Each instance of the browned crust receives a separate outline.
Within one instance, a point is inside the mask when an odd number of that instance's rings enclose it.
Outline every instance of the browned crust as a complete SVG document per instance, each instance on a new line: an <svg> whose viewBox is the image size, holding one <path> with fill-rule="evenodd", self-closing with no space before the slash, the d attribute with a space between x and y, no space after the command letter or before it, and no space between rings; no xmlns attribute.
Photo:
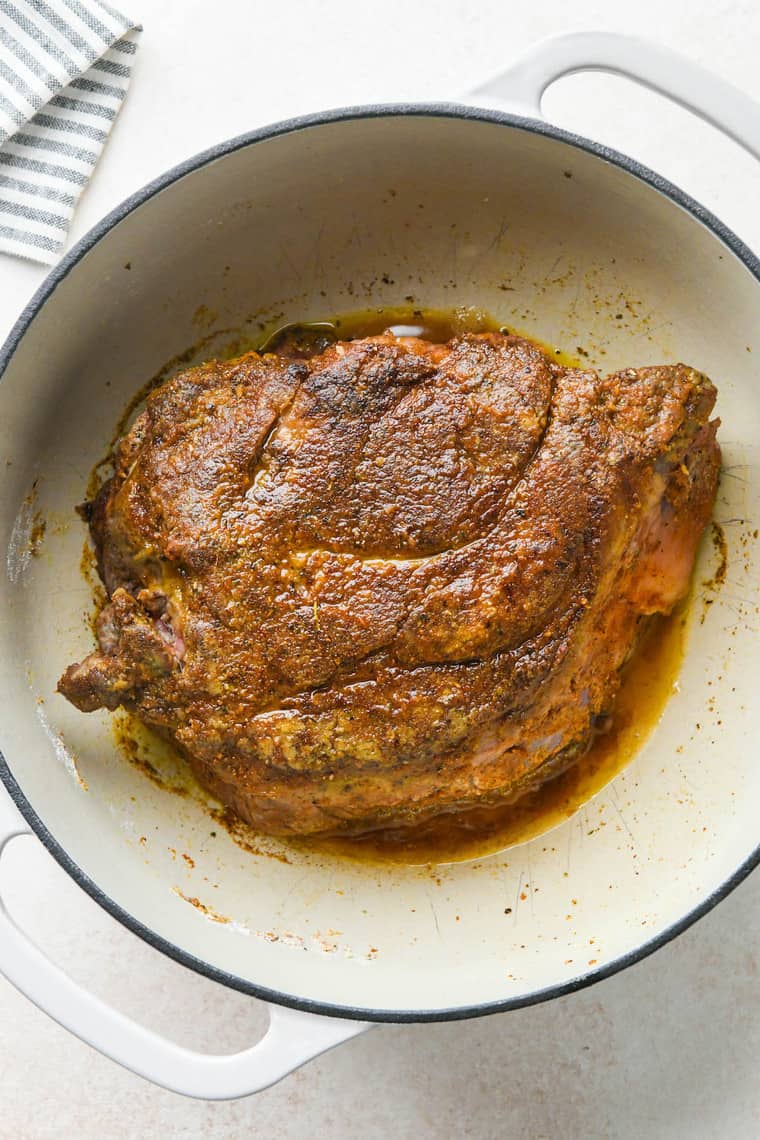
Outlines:
<svg viewBox="0 0 760 1140"><path fill-rule="evenodd" d="M488 332L457 337L445 345L384 336L337 344L308 362L255 354L190 370L161 385L115 453L115 474L91 508L91 528L110 602L100 619L100 650L63 674L59 690L83 710L124 705L176 742L205 783L254 825L273 832L353 831L416 820L456 806L505 800L587 745L597 716L609 709L643 615L669 609L686 588L698 538L710 514L719 466L710 380L682 364L626 371L610 376L559 367L525 339Z"/></svg>

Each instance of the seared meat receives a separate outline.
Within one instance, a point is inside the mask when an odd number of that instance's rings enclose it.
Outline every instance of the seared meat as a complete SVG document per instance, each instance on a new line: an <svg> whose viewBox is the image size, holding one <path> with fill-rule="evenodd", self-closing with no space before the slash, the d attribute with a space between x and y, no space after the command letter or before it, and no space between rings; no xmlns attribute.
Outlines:
<svg viewBox="0 0 760 1140"><path fill-rule="evenodd" d="M65 671L58 689L81 710L125 706L178 745L204 784L250 823L271 833L348 833L414 822L444 811L507 801L559 771L584 750L613 706L621 669L648 614L669 611L686 592L698 541L711 513L719 467L713 384L684 364L628 370L609 376L561 367L523 338L490 333L457 337L445 345L387 335L337 344L307 361L253 353L189 370L160 386L115 452L115 473L91 507L91 528L110 601L99 616L97 652Z"/></svg>

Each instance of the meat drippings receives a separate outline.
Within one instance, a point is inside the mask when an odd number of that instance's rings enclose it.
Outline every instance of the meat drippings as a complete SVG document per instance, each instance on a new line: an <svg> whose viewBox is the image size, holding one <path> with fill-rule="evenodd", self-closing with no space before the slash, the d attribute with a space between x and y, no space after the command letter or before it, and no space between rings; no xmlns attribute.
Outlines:
<svg viewBox="0 0 760 1140"><path fill-rule="evenodd" d="M685 649L688 601L667 617L655 616L624 669L621 686L612 713L606 717L588 750L573 761L566 770L511 803L492 808L471 808L439 816L412 829L387 829L354 838L311 839L309 849L362 861L401 863L414 865L454 863L484 858L547 834L578 812L605 788L634 758L654 730L675 687ZM590 811L578 821L586 834L615 823L602 814L595 816ZM303 842L292 840L293 845L305 851Z"/></svg>

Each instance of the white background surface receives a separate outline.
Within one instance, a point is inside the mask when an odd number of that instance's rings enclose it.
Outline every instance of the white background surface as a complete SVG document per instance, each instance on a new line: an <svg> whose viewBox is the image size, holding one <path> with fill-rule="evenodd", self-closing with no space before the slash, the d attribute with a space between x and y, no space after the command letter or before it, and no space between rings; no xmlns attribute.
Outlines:
<svg viewBox="0 0 760 1140"><path fill-rule="evenodd" d="M760 874L756 874L714 912L652 959L588 991L536 1008L466 1023L411 1027L382 1027L313 1063L272 1090L243 1102L215 1105L183 1100L125 1073L65 1033L0 980L0 1140L229 1137L342 1138L559 1138L737 1138L760 1137L760 988ZM677 48L760 98L760 8L754 0L722 0L686 6L674 0L638 0L637 5L539 0L527 5L497 0L384 0L283 0L268 6L235 0L136 0L127 10L146 25L129 98L72 228L75 240L121 199L176 162L225 137L297 113L360 102L453 97L495 72L528 44L546 35L582 27L636 32ZM13 844L0 870L1 885L15 916L73 975L138 1019L191 1047L220 1051L242 1048L259 1037L263 1023L260 1005L192 974L151 950L108 917L76 888L31 838ZM548 118L633 154L692 193L760 252L760 167L715 132L624 81L588 75L565 80L544 101ZM45 273L41 268L0 256L0 335L4 336Z"/></svg>

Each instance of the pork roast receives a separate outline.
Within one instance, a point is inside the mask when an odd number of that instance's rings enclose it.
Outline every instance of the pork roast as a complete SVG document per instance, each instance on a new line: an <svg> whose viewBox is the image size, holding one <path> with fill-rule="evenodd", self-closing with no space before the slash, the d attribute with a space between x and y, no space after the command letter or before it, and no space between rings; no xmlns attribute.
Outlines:
<svg viewBox="0 0 760 1140"><path fill-rule="evenodd" d="M124 706L177 745L204 785L258 829L279 834L348 834L418 822L440 813L508 801L560 771L583 751L613 709L620 673L649 614L668 612L686 594L697 545L711 512L720 463L711 380L684 364L630 369L609 376L561 366L524 338L487 332L459 336L442 345L388 334L335 344L308 360L256 353L191 369L163 383L114 452L114 473L90 507L90 525L108 598L97 624L99 649L64 673L58 689L82 711Z"/></svg>

